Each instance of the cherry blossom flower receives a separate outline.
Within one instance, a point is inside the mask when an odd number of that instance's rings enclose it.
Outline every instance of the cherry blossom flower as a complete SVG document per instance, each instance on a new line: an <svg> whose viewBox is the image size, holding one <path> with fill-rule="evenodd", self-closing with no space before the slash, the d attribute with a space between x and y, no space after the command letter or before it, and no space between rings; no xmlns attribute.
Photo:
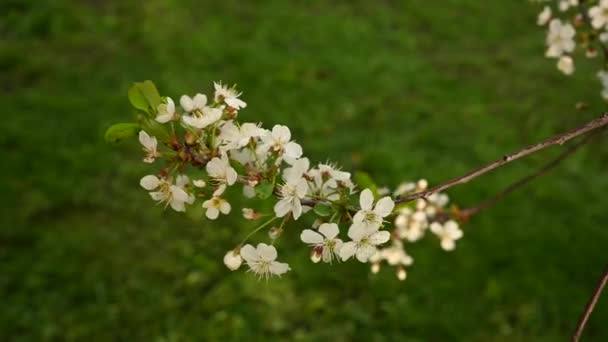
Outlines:
<svg viewBox="0 0 608 342"><path fill-rule="evenodd" d="M258 137L265 133L265 130L261 128L256 124L252 123L243 123L240 127L236 125L231 121L227 121L220 129L220 133L219 137L220 143L220 150L227 151L244 147L254 138Z"/></svg>
<svg viewBox="0 0 608 342"><path fill-rule="evenodd" d="M193 99L184 94L180 99L180 104L184 110L192 115L184 115L182 119L186 125L196 128L202 129L220 120L222 115L222 108L214 108L206 106L207 102L207 97L203 94L198 93Z"/></svg>
<svg viewBox="0 0 608 342"><path fill-rule="evenodd" d="M560 0L558 6L560 11L563 12L567 11L570 8L578 5L578 0Z"/></svg>
<svg viewBox="0 0 608 342"><path fill-rule="evenodd" d="M207 103L207 99L206 95L198 93L192 98L187 95L182 95L180 98L180 104L182 108L183 108L185 112L190 113L196 111L202 111L205 107Z"/></svg>
<svg viewBox="0 0 608 342"><path fill-rule="evenodd" d="M588 14L591 20L591 24L594 28L599 29L607 25L608 23L608 0L601 0L597 5L590 8Z"/></svg>
<svg viewBox="0 0 608 342"><path fill-rule="evenodd" d="M448 251L452 251L455 247L455 241L462 238L463 234L462 230L460 230L458 225L454 220L449 220L443 224L443 225L437 222L433 222L430 226L430 230L439 237L441 244L442 249Z"/></svg>
<svg viewBox="0 0 608 342"><path fill-rule="evenodd" d="M377 251L377 246L387 242L390 238L390 233L387 231L379 231L377 226L371 226L360 223L354 223L349 227L348 235L352 240L343 244L339 252L340 256L343 261L347 260L354 255L361 262L367 262Z"/></svg>
<svg viewBox="0 0 608 342"><path fill-rule="evenodd" d="M243 260L241 256L238 251L233 250L229 250L226 254L223 259L223 261L227 268L233 271L237 270L241 265Z"/></svg>
<svg viewBox="0 0 608 342"><path fill-rule="evenodd" d="M146 163L153 163L156 158L160 156L160 154L157 150L157 138L149 136L144 130L139 132L139 140L142 146L144 151L146 154L143 160Z"/></svg>
<svg viewBox="0 0 608 342"><path fill-rule="evenodd" d="M539 26L543 26L547 24L551 18L552 14L551 8L549 6L545 6L543 10L539 15L537 19L537 23Z"/></svg>
<svg viewBox="0 0 608 342"><path fill-rule="evenodd" d="M224 153L220 158L215 157L207 163L206 168L209 177L219 184L233 185L237 181L238 175L234 168L231 167L227 157Z"/></svg>
<svg viewBox="0 0 608 342"><path fill-rule="evenodd" d="M237 110L244 108L248 105L238 97L242 94L238 92L233 88L229 88L226 86L221 84L221 82L214 82L214 87L215 91L214 98L215 102L219 103L223 102L227 105Z"/></svg>
<svg viewBox="0 0 608 342"><path fill-rule="evenodd" d="M379 227L382 225L384 218L391 214L395 204L389 196L381 198L374 206L374 198L371 189L364 189L360 195L360 202L361 210L358 211L353 218L353 223L363 223L368 226Z"/></svg>
<svg viewBox="0 0 608 342"><path fill-rule="evenodd" d="M284 170L283 175L284 182L279 189L279 195L280 199L274 207L274 211L277 217L282 217L291 212L293 216L296 220L301 216L303 209L300 201L306 196L308 189L308 184L305 178L303 178L304 173L308 170L309 162L307 158L303 158L296 161L293 166Z"/></svg>
<svg viewBox="0 0 608 342"><path fill-rule="evenodd" d="M157 115L155 120L160 123L166 123L176 119L176 114L174 101L170 97L166 97L166 103L162 103L157 106Z"/></svg>
<svg viewBox="0 0 608 342"><path fill-rule="evenodd" d="M217 219L220 213L227 215L231 212L231 207L230 203L223 199L217 196L215 196L210 199L203 202L202 207L206 209L206 217L212 220Z"/></svg>
<svg viewBox="0 0 608 342"><path fill-rule="evenodd" d="M262 142L261 141L260 149L265 152L268 151L275 152L284 157L294 160L300 158L303 152L301 146L291 140L291 133L288 127L281 125L275 125L271 131L267 131L261 138Z"/></svg>
<svg viewBox="0 0 608 342"><path fill-rule="evenodd" d="M568 23L564 24L558 19L552 19L549 25L549 32L546 41L548 48L546 52L546 57L559 57L563 54L572 52L575 47L575 43L574 38L576 33L572 25Z"/></svg>
<svg viewBox="0 0 608 342"><path fill-rule="evenodd" d="M322 256L322 260L327 263L331 263L335 254L336 258L339 254L340 249L343 243L341 239L338 238L339 230L338 225L334 223L324 223L319 226L318 231L307 229L303 230L300 237L303 242L313 246L313 253L317 253Z"/></svg>
<svg viewBox="0 0 608 342"><path fill-rule="evenodd" d="M176 211L182 212L185 211L185 203L192 204L195 198L186 192L183 187L183 178L180 178L180 185L176 184L172 184L171 180L166 178L159 178L153 175L146 175L140 181L140 185L145 189L149 191L152 199L161 203L164 202L172 207Z"/></svg>
<svg viewBox="0 0 608 342"><path fill-rule="evenodd" d="M249 244L242 247L240 251L240 254L249 267L251 272L255 273L260 278L268 278L273 275L279 276L289 271L290 267L287 263L283 263L276 261L277 255L276 247L262 243L259 243L256 248Z"/></svg>
<svg viewBox="0 0 608 342"><path fill-rule="evenodd" d="M560 57L557 63L557 67L560 71L566 75L571 75L574 71L574 63L572 58L568 56L563 56L561 57Z"/></svg>

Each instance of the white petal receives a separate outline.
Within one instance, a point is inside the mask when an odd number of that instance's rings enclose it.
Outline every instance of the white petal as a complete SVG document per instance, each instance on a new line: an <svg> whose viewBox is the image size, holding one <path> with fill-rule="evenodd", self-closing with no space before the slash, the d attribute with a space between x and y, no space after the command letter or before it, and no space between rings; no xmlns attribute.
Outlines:
<svg viewBox="0 0 608 342"><path fill-rule="evenodd" d="M387 196L388 197L384 197L377 202L375 206L374 211L381 217L385 217L391 214L395 206L395 204L391 198Z"/></svg>
<svg viewBox="0 0 608 342"><path fill-rule="evenodd" d="M194 108L194 103L192 99L188 96L186 95L182 95L180 98L180 104L183 109L187 112L191 112Z"/></svg>
<svg viewBox="0 0 608 342"><path fill-rule="evenodd" d="M367 210L371 210L372 208L374 198L373 195L372 191L370 189L366 189L361 192L360 197L360 203L361 209Z"/></svg>
<svg viewBox="0 0 608 342"><path fill-rule="evenodd" d="M173 199L170 203L170 206L176 211L180 212L184 212L185 210L185 206L184 201L174 200Z"/></svg>
<svg viewBox="0 0 608 342"><path fill-rule="evenodd" d="M259 257L257 251L252 245L248 244L247 244L240 249L240 255L248 262L254 262L259 260Z"/></svg>
<svg viewBox="0 0 608 342"><path fill-rule="evenodd" d="M286 200L281 200L276 203L274 207L274 211L277 217L282 217L286 215L292 208L290 202Z"/></svg>
<svg viewBox="0 0 608 342"><path fill-rule="evenodd" d="M317 244L322 244L324 240L323 236L317 232L310 229L306 229L304 230L303 230L300 237L303 242L308 244L312 244L316 245Z"/></svg>
<svg viewBox="0 0 608 342"><path fill-rule="evenodd" d="M350 227L347 234L352 240L356 241L360 241L366 234L366 227L364 224L360 223L353 223Z"/></svg>
<svg viewBox="0 0 608 342"><path fill-rule="evenodd" d="M262 243L259 243L257 247L257 252L261 259L265 261L274 261L277 257L277 252L275 247L273 246Z"/></svg>
<svg viewBox="0 0 608 342"><path fill-rule="evenodd" d="M324 223L320 225L318 229L320 233L322 233L326 238L331 240L338 236L339 232L339 228L337 224L333 223Z"/></svg>
<svg viewBox="0 0 608 342"><path fill-rule="evenodd" d="M447 238L441 240L441 246L444 250L449 251L450 251L454 250L455 246L455 244L453 240L451 239L447 239Z"/></svg>
<svg viewBox="0 0 608 342"><path fill-rule="evenodd" d="M220 205L220 206L219 210L222 211L220 212L226 215L230 213L231 209L231 207L230 203L224 200L223 200Z"/></svg>
<svg viewBox="0 0 608 342"><path fill-rule="evenodd" d="M217 208L213 207L209 207L206 212L206 217L212 220L217 219L219 215L219 211Z"/></svg>
<svg viewBox="0 0 608 342"><path fill-rule="evenodd" d="M369 259L371 257L376 253L377 249L373 246L369 244L364 244L358 248L356 254L356 258L361 262L367 262Z"/></svg>
<svg viewBox="0 0 608 342"><path fill-rule="evenodd" d="M289 129L287 126L279 125L275 125L272 130L272 134L274 138L284 142L288 142L291 138L291 134Z"/></svg>
<svg viewBox="0 0 608 342"><path fill-rule="evenodd" d="M342 246L339 253L340 257L343 261L345 261L350 258L355 254L357 249L356 244L355 242L347 242L342 245Z"/></svg>
<svg viewBox="0 0 608 342"><path fill-rule="evenodd" d="M237 270L241 265L242 263L242 259L240 255L239 255L232 250L227 252L223 259L224 263L227 267L228 268L233 271Z"/></svg>
<svg viewBox="0 0 608 342"><path fill-rule="evenodd" d="M298 144L294 142L290 142L286 144L284 148L286 156L290 157L291 158L296 158L296 159L301 157L303 153L302 147Z"/></svg>
<svg viewBox="0 0 608 342"><path fill-rule="evenodd" d="M374 233L370 235L369 240L372 245L379 245L387 242L390 238L390 234L388 231L382 230L384 231L379 231Z"/></svg>
<svg viewBox="0 0 608 342"><path fill-rule="evenodd" d="M292 204L293 204L292 211L293 216L294 220L296 220L301 216L302 212L302 206L299 200L295 200Z"/></svg>
<svg viewBox="0 0 608 342"><path fill-rule="evenodd" d="M226 172L226 180L228 185L232 185L236 182L238 175L234 168L230 167L229 167Z"/></svg>
<svg viewBox="0 0 608 342"><path fill-rule="evenodd" d="M276 275L281 275L289 271L290 269L289 265L286 263L277 262L275 261L270 264L269 268L270 272Z"/></svg>
<svg viewBox="0 0 608 342"><path fill-rule="evenodd" d="M205 106L207 102L207 98L206 95L198 93L199 94L196 94L193 100L195 109L196 108L201 109Z"/></svg>
<svg viewBox="0 0 608 342"><path fill-rule="evenodd" d="M174 199L178 201L184 202L188 202L189 196L187 192L186 192L181 188L173 184L170 188L171 194L173 198Z"/></svg>
<svg viewBox="0 0 608 342"><path fill-rule="evenodd" d="M161 180L157 177L153 175L148 175L143 177L140 181L140 185L145 189L149 191L156 189L159 185Z"/></svg>

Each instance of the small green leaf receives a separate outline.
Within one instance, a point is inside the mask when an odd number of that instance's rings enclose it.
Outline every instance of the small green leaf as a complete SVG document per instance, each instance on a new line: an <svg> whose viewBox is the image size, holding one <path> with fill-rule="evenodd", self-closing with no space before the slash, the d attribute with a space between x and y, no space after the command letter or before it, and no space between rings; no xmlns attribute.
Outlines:
<svg viewBox="0 0 608 342"><path fill-rule="evenodd" d="M136 123L119 123L113 125L107 129L104 135L105 141L114 143L115 142L132 137L137 135L141 127Z"/></svg>
<svg viewBox="0 0 608 342"><path fill-rule="evenodd" d="M136 83L139 90L146 100L149 105L155 110L162 100L160 95L156 87L152 81L147 80L142 82Z"/></svg>
<svg viewBox="0 0 608 342"><path fill-rule="evenodd" d="M147 112L149 108L149 105L147 100L140 90L137 84L134 84L129 88L128 93L128 97L131 104L134 108Z"/></svg>
<svg viewBox="0 0 608 342"><path fill-rule="evenodd" d="M269 198L272 194L274 187L275 186L271 183L264 183L257 185L255 188L256 196L261 199L265 199Z"/></svg>
<svg viewBox="0 0 608 342"><path fill-rule="evenodd" d="M333 211L332 207L326 204L321 203L317 203L314 207L313 209L315 213L319 216L323 217L327 217L331 215Z"/></svg>
<svg viewBox="0 0 608 342"><path fill-rule="evenodd" d="M357 184L362 190L368 188L371 190L374 195L374 197L377 197L377 190L378 188L376 184L371 177L367 173L358 171L359 172L355 172L354 177L355 181Z"/></svg>
<svg viewBox="0 0 608 342"><path fill-rule="evenodd" d="M152 119L146 118L142 115L140 118L140 124L142 129L146 131L149 135L157 137L161 141L166 141L169 139L170 135L167 127L159 123Z"/></svg>
<svg viewBox="0 0 608 342"><path fill-rule="evenodd" d="M245 168L241 163L236 160L232 159L230 159L229 162L232 168L234 168L238 175L244 175L246 172Z"/></svg>

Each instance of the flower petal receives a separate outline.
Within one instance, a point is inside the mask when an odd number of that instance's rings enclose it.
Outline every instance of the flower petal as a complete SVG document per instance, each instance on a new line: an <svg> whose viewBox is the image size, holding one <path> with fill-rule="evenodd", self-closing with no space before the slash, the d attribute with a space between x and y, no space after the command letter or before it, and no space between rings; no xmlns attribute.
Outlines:
<svg viewBox="0 0 608 342"><path fill-rule="evenodd" d="M333 223L324 223L320 225L318 229L320 233L321 233L328 239L334 239L339 233L339 228L337 224Z"/></svg>
<svg viewBox="0 0 608 342"><path fill-rule="evenodd" d="M369 240L370 243L374 245L379 245L387 242L390 238L390 234L388 231L382 230L384 231L378 231L370 235Z"/></svg>
<svg viewBox="0 0 608 342"><path fill-rule="evenodd" d="M348 235L351 239L355 241L359 241L365 236L367 232L366 225L361 223L353 223L350 227L348 231Z"/></svg>
<svg viewBox="0 0 608 342"><path fill-rule="evenodd" d="M303 230L300 237L303 242L309 244L314 244L314 245L323 243L324 239L322 235L315 231L310 229L307 229Z"/></svg>
<svg viewBox="0 0 608 342"><path fill-rule="evenodd" d="M145 189L149 191L156 189L160 184L160 179L157 177L153 175L148 175L143 177L140 181L140 185Z"/></svg>
<svg viewBox="0 0 608 342"><path fill-rule="evenodd" d="M248 262L254 262L259 260L259 256L256 249L251 245L247 244L240 249L240 254L243 259Z"/></svg>
<svg viewBox="0 0 608 342"><path fill-rule="evenodd" d="M394 202L391 198L387 196L388 197L384 197L377 202L373 211L381 217L385 217L391 214L395 206Z"/></svg>
<svg viewBox="0 0 608 342"><path fill-rule="evenodd" d="M367 210L371 210L372 208L374 198L373 195L372 191L370 189L366 189L361 192L360 197L360 203L361 209Z"/></svg>
<svg viewBox="0 0 608 342"><path fill-rule="evenodd" d="M356 253L357 247L357 246L355 242L348 242L343 244L339 252L340 258L344 261L348 260L350 258Z"/></svg>
<svg viewBox="0 0 608 342"><path fill-rule="evenodd" d="M376 253L377 249L373 246L369 244L364 244L358 248L356 254L356 258L361 262L367 262L369 259L371 257Z"/></svg>
<svg viewBox="0 0 608 342"><path fill-rule="evenodd" d="M291 211L292 207L289 201L287 200L280 200L275 204L274 209L275 215L278 217L284 217L287 213Z"/></svg>
<svg viewBox="0 0 608 342"><path fill-rule="evenodd" d="M269 269L272 274L279 275L279 276L289 271L290 269L289 265L287 263L275 262L277 261L270 263Z"/></svg>
<svg viewBox="0 0 608 342"><path fill-rule="evenodd" d="M277 252L275 247L273 246L262 243L258 244L257 249L258 254L262 260L270 262L270 261L274 261L277 257Z"/></svg>

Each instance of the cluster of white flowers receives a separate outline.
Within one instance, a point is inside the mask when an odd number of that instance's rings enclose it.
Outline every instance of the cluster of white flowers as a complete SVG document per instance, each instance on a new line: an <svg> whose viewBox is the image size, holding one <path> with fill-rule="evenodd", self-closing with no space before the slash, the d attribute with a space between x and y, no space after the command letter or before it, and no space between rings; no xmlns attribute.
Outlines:
<svg viewBox="0 0 608 342"><path fill-rule="evenodd" d="M416 241L429 229L440 238L442 248L449 250L454 248L454 241L462 235L454 221L448 221L444 209L448 199L445 195L436 194L412 203L396 204L392 198L427 189L426 181L403 184L393 193L371 186L359 191L351 179L351 174L330 163L320 163L312 167L308 158L304 157L302 147L293 140L290 129L282 125L275 125L270 131L258 123L237 121L239 111L247 106L235 89L216 82L212 98L198 92L195 96L181 95L178 107L171 97L161 97L152 82L135 83L128 97L141 115L138 135L144 154L143 161L149 164L164 163L157 173L144 176L140 181L141 187L148 191L153 200L181 213L194 206L201 206L207 219L214 220L233 211L228 189L238 186L245 198L271 199L275 202L271 213L259 212L252 208L241 208L244 219L255 221L263 217L269 218L255 228L235 247L225 254L224 263L231 270L237 270L244 264L260 278L283 275L290 270L289 264L277 261L276 243L284 231L283 227L290 221L298 221L305 213L313 213L315 220L312 226L302 227L299 240L310 247L310 257L313 262L333 263L355 259L362 263L371 262L374 274L382 261L398 268L398 278L404 280L406 275L404 267L412 264L413 259L405 253L404 244ZM247 242L253 235L265 227L270 244L260 243L255 246ZM388 247L382 246L392 240Z"/></svg>
<svg viewBox="0 0 608 342"><path fill-rule="evenodd" d="M545 53L546 57L557 59L556 67L565 75L570 75L574 73L575 69L574 55L578 45L587 58L596 58L599 50L606 55L608 50L608 0L590 0L586 1L572 0L546 0L541 2L545 4L537 19L537 24L541 26L549 25L546 40L547 49ZM608 100L608 82L606 82L606 72L608 65L601 60L598 76L602 84L603 89L601 93L603 98Z"/></svg>

